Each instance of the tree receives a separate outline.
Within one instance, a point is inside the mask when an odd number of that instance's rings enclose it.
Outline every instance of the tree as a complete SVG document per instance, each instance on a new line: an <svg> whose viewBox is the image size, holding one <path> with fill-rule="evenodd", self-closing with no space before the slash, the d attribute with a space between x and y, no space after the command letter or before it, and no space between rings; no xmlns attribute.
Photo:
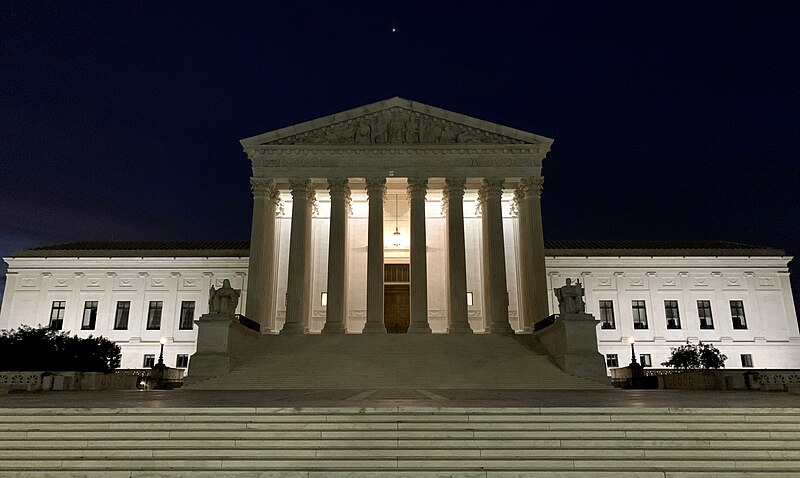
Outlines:
<svg viewBox="0 0 800 478"><path fill-rule="evenodd" d="M81 338L76 335L71 336L66 332L52 330L46 327L33 328L28 326L23 326L15 330L4 330L0 332L0 371L31 371L35 370L55 371L109 372L119 367L121 359L121 351L119 346L104 337L93 337Z"/></svg>
<svg viewBox="0 0 800 478"><path fill-rule="evenodd" d="M669 361L662 362L662 366L675 368L679 370L689 370L702 368L706 370L724 368L724 364L728 357L721 353L717 348L710 344L704 344L701 342L696 345L688 344L675 348L671 348L671 355Z"/></svg>

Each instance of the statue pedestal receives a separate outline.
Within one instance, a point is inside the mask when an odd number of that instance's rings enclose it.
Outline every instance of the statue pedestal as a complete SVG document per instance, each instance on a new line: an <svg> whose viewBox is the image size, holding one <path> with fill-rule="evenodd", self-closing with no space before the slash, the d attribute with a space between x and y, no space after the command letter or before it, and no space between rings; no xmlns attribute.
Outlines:
<svg viewBox="0 0 800 478"><path fill-rule="evenodd" d="M603 356L597 351L597 338L596 334L597 320L590 314L580 313L563 314L556 318L553 324L541 330L534 332L534 336L547 351L554 360L557 366L567 373L602 383L609 383Z"/></svg>
<svg viewBox="0 0 800 478"><path fill-rule="evenodd" d="M194 383L227 373L233 368L239 364L244 353L258 337L259 333L240 324L234 316L218 314L205 314L195 321L198 327L197 348L196 353L191 356L186 383Z"/></svg>

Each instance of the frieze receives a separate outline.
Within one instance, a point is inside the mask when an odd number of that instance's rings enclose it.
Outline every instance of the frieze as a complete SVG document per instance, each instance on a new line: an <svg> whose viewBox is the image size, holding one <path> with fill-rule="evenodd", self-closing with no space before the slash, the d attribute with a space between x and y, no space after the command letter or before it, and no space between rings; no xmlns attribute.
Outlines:
<svg viewBox="0 0 800 478"><path fill-rule="evenodd" d="M398 107L388 109L346 120L326 126L265 143L271 145L332 144L357 144L361 145L380 144L525 144L523 141L450 121L430 115Z"/></svg>

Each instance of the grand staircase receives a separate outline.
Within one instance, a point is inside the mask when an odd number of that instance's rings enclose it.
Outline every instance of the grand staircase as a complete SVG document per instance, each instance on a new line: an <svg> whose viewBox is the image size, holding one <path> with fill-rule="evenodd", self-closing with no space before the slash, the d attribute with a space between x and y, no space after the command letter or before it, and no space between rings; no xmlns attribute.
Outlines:
<svg viewBox="0 0 800 478"><path fill-rule="evenodd" d="M163 478L193 476L224 478L301 477L305 478L412 477L488 478L579 477L695 478L700 477L800 477L800 409L618 408L454 408L390 407L386 408L210 408L48 409L28 408L0 409L0 477Z"/></svg>
<svg viewBox="0 0 800 478"><path fill-rule="evenodd" d="M490 335L421 335L387 334L383 335L339 335L261 336L242 361L242 365L223 376L197 383L189 382L188 388L203 389L341 389L378 388L475 389L587 389L610 388L609 384L604 384L566 374L555 366L529 335L512 336Z"/></svg>

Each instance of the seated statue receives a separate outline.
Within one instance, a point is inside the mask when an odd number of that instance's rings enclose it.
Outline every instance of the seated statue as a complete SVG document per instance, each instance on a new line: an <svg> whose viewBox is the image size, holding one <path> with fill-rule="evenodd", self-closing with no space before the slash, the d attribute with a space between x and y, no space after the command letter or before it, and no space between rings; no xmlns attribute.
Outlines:
<svg viewBox="0 0 800 478"><path fill-rule="evenodd" d="M567 278L566 281L566 285L555 289L555 294L559 302L559 312L561 315L572 314L585 314L585 303L583 299L584 293L584 289L579 280L574 284L571 283L571 279Z"/></svg>
<svg viewBox="0 0 800 478"><path fill-rule="evenodd" d="M241 291L232 288L228 279L225 279L221 288L216 289L213 285L209 292L209 314L211 314L234 317Z"/></svg>

